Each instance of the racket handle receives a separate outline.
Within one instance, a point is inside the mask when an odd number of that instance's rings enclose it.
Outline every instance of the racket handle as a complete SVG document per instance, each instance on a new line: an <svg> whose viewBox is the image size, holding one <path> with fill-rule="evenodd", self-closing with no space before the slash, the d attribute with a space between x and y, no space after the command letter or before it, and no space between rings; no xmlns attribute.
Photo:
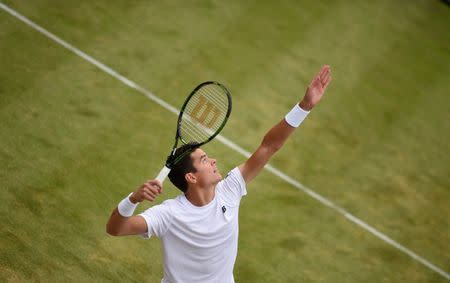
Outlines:
<svg viewBox="0 0 450 283"><path fill-rule="evenodd" d="M163 183L166 178L171 170L171 169L166 166L164 166L161 170L156 178L156 179L162 183Z"/></svg>

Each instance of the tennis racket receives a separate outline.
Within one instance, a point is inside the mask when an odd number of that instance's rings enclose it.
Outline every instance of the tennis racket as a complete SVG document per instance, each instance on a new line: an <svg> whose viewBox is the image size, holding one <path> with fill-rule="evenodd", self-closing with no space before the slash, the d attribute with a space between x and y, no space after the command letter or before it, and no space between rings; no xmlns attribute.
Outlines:
<svg viewBox="0 0 450 283"><path fill-rule="evenodd" d="M178 118L177 127L174 144L164 166L156 178L162 183L168 175L172 167L186 156L192 152L192 150L188 150L182 155L175 158L178 142L185 144L192 144L192 148L201 146L214 139L224 127L229 117L232 107L232 102L231 95L227 88L218 82L212 81L207 81L197 86L189 95L181 108Z"/></svg>

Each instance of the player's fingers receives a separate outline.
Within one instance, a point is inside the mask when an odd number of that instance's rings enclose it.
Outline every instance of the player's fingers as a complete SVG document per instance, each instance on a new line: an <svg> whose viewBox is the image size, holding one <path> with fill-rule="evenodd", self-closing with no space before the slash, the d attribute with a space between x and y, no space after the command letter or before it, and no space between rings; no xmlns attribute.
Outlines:
<svg viewBox="0 0 450 283"><path fill-rule="evenodd" d="M161 188L162 188L162 185L160 181L156 180L149 180L145 183L148 185L153 186L157 186Z"/></svg>
<svg viewBox="0 0 450 283"><path fill-rule="evenodd" d="M319 81L322 73L322 69L320 70L319 71L314 77L313 80L312 80L310 85L313 85L318 79Z"/></svg>
<svg viewBox="0 0 450 283"><path fill-rule="evenodd" d="M151 187L145 187L143 191L148 194L154 197L156 197L157 193L154 192Z"/></svg>
<svg viewBox="0 0 450 283"><path fill-rule="evenodd" d="M146 187L151 189L155 189L156 191L160 192L161 189L156 182L151 181L151 182L146 183Z"/></svg>
<svg viewBox="0 0 450 283"><path fill-rule="evenodd" d="M323 86L324 90L325 90L329 84L331 82L332 78L333 77L329 76L324 84L324 88Z"/></svg>
<svg viewBox="0 0 450 283"><path fill-rule="evenodd" d="M143 195L144 199L148 200L149 201L153 202L155 198L156 197L152 196L146 192L143 192Z"/></svg>
<svg viewBox="0 0 450 283"><path fill-rule="evenodd" d="M154 185L150 187L150 191L151 191L156 195L160 194L160 188L156 186L154 186Z"/></svg>
<svg viewBox="0 0 450 283"><path fill-rule="evenodd" d="M150 188L146 187L144 188L143 188L141 193L142 193L143 196L147 194L147 195L151 195L152 197L156 197L156 196L155 194L151 192Z"/></svg>
<svg viewBox="0 0 450 283"><path fill-rule="evenodd" d="M329 66L324 66L321 71L320 76L321 80L325 79L330 73L330 69Z"/></svg>
<svg viewBox="0 0 450 283"><path fill-rule="evenodd" d="M158 180L151 180L150 183L155 186L158 187L159 190L162 190L162 183Z"/></svg>
<svg viewBox="0 0 450 283"><path fill-rule="evenodd" d="M149 184L151 187L155 187L160 195L161 192L162 194L162 185L160 181L156 180L153 180L149 182Z"/></svg>
<svg viewBox="0 0 450 283"><path fill-rule="evenodd" d="M328 75L325 81L325 85L328 85L332 78L331 75L329 77Z"/></svg>
<svg viewBox="0 0 450 283"><path fill-rule="evenodd" d="M142 189L142 191L148 191L150 188L151 187L147 184L145 184Z"/></svg>
<svg viewBox="0 0 450 283"><path fill-rule="evenodd" d="M321 78L321 81L322 85L325 85L327 80L328 80L331 75L329 72Z"/></svg>

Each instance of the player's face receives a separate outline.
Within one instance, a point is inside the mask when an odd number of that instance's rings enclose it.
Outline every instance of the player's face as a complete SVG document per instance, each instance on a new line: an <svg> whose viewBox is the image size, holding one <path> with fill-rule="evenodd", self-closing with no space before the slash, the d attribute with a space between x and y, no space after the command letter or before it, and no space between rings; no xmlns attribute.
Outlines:
<svg viewBox="0 0 450 283"><path fill-rule="evenodd" d="M208 157L208 156L202 149L198 148L191 155L193 162L194 167L198 170L194 173L198 181L198 185L205 186L214 185L218 183L222 178L221 174L216 166L216 160Z"/></svg>

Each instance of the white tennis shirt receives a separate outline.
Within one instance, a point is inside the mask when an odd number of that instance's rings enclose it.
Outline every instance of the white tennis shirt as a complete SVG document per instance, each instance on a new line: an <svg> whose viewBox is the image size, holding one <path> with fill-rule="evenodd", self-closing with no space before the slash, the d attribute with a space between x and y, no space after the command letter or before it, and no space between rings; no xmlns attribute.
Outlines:
<svg viewBox="0 0 450 283"><path fill-rule="evenodd" d="M222 180L217 184L214 199L206 205L200 207L192 205L183 194L152 207L140 214L147 222L148 232L142 236L149 239L153 234L162 240L164 259L164 283L205 282L230 283L234 282L233 271L235 260L237 255L238 237L238 215L240 200L247 193L245 182L237 166Z"/></svg>

